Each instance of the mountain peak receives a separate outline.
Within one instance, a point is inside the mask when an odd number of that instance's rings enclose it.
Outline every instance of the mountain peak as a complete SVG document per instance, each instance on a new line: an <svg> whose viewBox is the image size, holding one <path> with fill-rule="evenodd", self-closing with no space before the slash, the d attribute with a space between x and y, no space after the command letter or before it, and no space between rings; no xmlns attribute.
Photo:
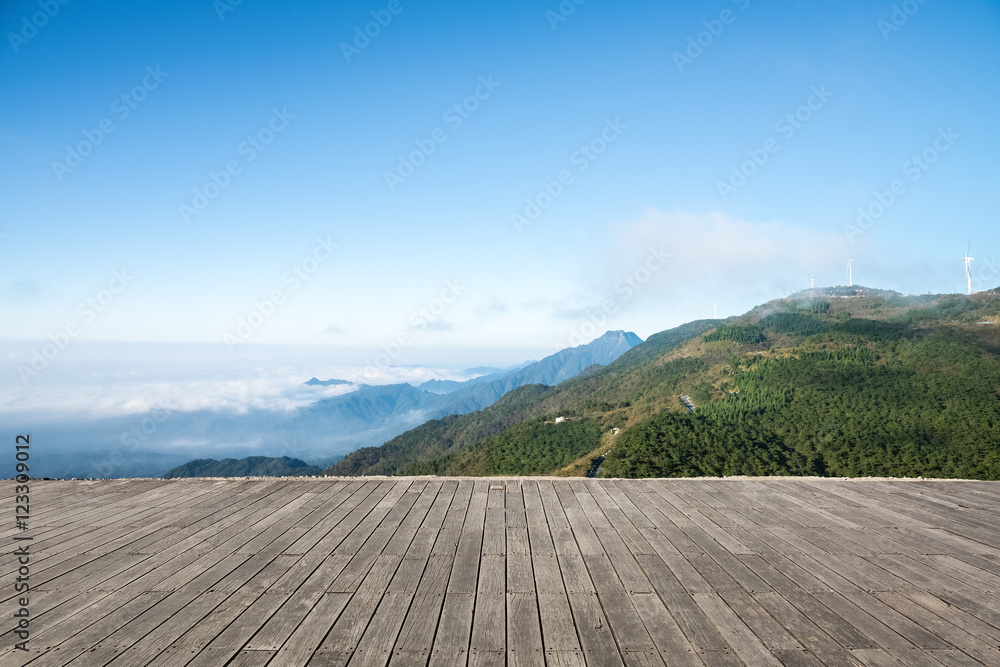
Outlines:
<svg viewBox="0 0 1000 667"><path fill-rule="evenodd" d="M315 377L314 377L302 384L308 386L326 386L347 385L352 383L341 379L333 379L322 381Z"/></svg>
<svg viewBox="0 0 1000 667"><path fill-rule="evenodd" d="M624 344L631 348L643 342L643 340L634 333L623 330L609 330L602 335L579 347L594 346L598 346L608 344Z"/></svg>
<svg viewBox="0 0 1000 667"><path fill-rule="evenodd" d="M604 338L611 338L625 342L633 346L644 342L641 338L637 336L634 332L622 330L610 330L601 337Z"/></svg>

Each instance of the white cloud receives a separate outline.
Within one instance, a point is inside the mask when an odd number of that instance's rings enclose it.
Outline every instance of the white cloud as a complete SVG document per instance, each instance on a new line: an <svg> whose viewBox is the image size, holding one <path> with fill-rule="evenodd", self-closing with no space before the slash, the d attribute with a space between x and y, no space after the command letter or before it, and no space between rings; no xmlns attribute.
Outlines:
<svg viewBox="0 0 1000 667"><path fill-rule="evenodd" d="M288 412L320 400L356 391L359 383L372 384L419 383L432 379L466 379L448 369L423 367L398 367L378 368L375 377L365 377L365 366L317 366L313 370L284 366L269 371L259 366L242 377L223 379L200 379L192 372L191 378L174 381L148 381L134 373L93 374L80 383L52 383L28 388L13 385L0 387L0 413L11 416L32 414L53 415L87 419L141 414L164 409L183 412L206 410L245 414L251 411ZM350 385L308 386L303 383L314 376L322 380L336 378L350 381ZM108 382L107 374L116 378L114 382Z"/></svg>
<svg viewBox="0 0 1000 667"><path fill-rule="evenodd" d="M586 325L589 339L608 329L624 328L645 336L685 322L713 316L713 301L719 299L719 317L743 313L758 304L809 287L807 272L817 276L817 286L844 283L843 272L850 248L840 230L820 231L784 221L752 222L717 212L699 213L645 209L637 219L608 227L605 241L607 246L603 264L590 267L579 291L551 304L550 317L568 328L567 335L578 332ZM557 346L565 346L565 340L560 339Z"/></svg>
<svg viewBox="0 0 1000 667"><path fill-rule="evenodd" d="M810 267L815 271L839 269L849 252L847 241L839 229L820 233L801 225L781 221L753 222L735 218L719 212L698 214L682 211L661 212L654 209L646 209L637 222L623 226L619 232L619 256L642 254L651 246L662 246L673 255L670 265L675 272L686 271L694 276L706 272L711 279L753 276L758 280L766 280L792 271L797 276Z"/></svg>

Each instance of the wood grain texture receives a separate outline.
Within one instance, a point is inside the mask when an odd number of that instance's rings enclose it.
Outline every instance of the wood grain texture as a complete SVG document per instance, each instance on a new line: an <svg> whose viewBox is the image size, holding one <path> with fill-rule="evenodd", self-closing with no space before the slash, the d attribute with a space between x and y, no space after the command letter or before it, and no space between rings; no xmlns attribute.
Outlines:
<svg viewBox="0 0 1000 667"><path fill-rule="evenodd" d="M514 665L541 666L629 665L944 666L1000 665L1000 483L951 480L909 481L774 478L635 480L529 478L511 479L419 478L33 481L29 651L17 651L13 623L0 628L0 666L171 667ZM5 527L0 573L0 612L10 618L17 607L15 529Z"/></svg>

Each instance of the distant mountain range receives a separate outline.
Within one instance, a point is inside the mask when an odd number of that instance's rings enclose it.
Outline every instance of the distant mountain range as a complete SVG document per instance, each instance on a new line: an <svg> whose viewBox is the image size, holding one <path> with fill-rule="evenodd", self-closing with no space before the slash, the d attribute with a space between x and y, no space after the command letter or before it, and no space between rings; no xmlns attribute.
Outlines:
<svg viewBox="0 0 1000 667"><path fill-rule="evenodd" d="M491 405L512 390L529 383L556 384L589 369L610 363L641 341L635 334L614 330L585 345L563 350L543 359L508 368L480 367L468 369L460 375L471 378L464 381L429 381L415 387L408 384L358 385L355 390L285 413L254 411L241 415L211 411L175 412L156 426L146 445L151 449L158 443L206 443L216 449L239 454L270 451L292 454L324 467L359 447L376 446L431 419L468 413ZM283 462L287 457L252 456L258 470L273 468L276 473L246 472L246 464L227 463L223 468L207 468L204 460L178 466L176 454L160 456L132 447L88 453L86 457L67 457L45 474L49 476L109 477L122 476L157 476L173 465L170 475L223 475L218 470L234 470L233 475L266 474L290 474ZM117 441L119 435L134 426L135 417L102 420L56 435L60 442ZM303 384L312 387L345 386L354 384L344 379L322 379L314 377Z"/></svg>
<svg viewBox="0 0 1000 667"><path fill-rule="evenodd" d="M410 466L463 449L520 421L526 410L531 411L537 399L559 382L575 382L601 374L602 370L646 362L674 346L714 327L723 320L701 320L652 336L644 343L634 334L621 331L610 331L587 345L561 351L536 363L528 365L491 384L491 393L503 397L476 411L472 410L427 420L412 430L401 434L376 447L363 447L349 454L325 471L330 475L394 474ZM596 356L613 359L606 363L593 362ZM470 386L464 391L471 392L475 389Z"/></svg>
<svg viewBox="0 0 1000 667"><path fill-rule="evenodd" d="M331 379L322 381L315 377L303 383L305 386L331 386L348 385L353 384L349 381L340 379Z"/></svg>
<svg viewBox="0 0 1000 667"><path fill-rule="evenodd" d="M632 332L610 331L587 344L565 349L535 362L460 382L448 383L436 381L427 389L428 382L415 387L408 384L362 385L354 392L321 400L302 410L301 419L327 424L336 424L341 433L376 433L385 440L428 420L455 414L463 414L479 410L493 404L509 391L528 384L555 385L594 365L605 366L643 341Z"/></svg>

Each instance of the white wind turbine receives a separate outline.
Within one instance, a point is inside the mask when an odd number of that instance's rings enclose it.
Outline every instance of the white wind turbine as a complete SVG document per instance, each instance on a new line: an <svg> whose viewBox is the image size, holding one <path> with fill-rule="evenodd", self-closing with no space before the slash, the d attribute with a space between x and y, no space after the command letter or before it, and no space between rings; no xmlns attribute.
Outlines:
<svg viewBox="0 0 1000 667"><path fill-rule="evenodd" d="M714 319L718 319L718 315L717 308L718 304L717 299L714 302Z"/></svg>
<svg viewBox="0 0 1000 667"><path fill-rule="evenodd" d="M853 282L852 269L853 259L849 258L847 265L847 275L849 286L853 286Z"/></svg>
<svg viewBox="0 0 1000 667"><path fill-rule="evenodd" d="M965 262L966 275L967 279L968 287L968 294L971 295L972 293L971 274L971 263L974 258L970 257L969 253L971 250L971 237L970 240L965 257L960 260Z"/></svg>
<svg viewBox="0 0 1000 667"><path fill-rule="evenodd" d="M815 276L807 272L807 276L809 277L810 281L810 289L813 289L815 286Z"/></svg>

